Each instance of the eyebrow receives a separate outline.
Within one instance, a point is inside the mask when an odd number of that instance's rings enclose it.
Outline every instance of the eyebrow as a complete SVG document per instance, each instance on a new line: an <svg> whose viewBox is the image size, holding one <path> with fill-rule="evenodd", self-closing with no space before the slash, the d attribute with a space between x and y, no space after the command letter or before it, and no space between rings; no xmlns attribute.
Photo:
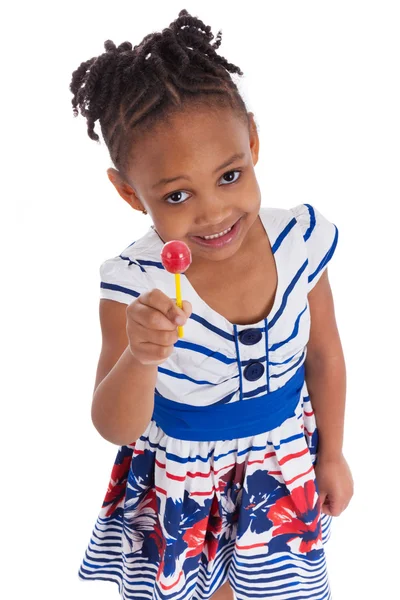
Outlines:
<svg viewBox="0 0 400 600"><path fill-rule="evenodd" d="M214 170L213 173L214 174L226 167L237 160L244 159L245 153L236 153L233 155L221 165ZM162 185L167 185L165 184L171 183L179 179L185 179L191 181L191 178L185 175L180 175L170 178L164 178L160 179L157 183L152 186L152 190L153 189Z"/></svg>

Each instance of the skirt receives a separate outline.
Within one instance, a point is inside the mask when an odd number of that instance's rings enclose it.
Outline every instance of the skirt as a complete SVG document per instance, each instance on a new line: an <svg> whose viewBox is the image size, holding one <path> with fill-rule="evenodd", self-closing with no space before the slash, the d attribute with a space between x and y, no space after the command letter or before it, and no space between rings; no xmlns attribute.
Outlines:
<svg viewBox="0 0 400 600"><path fill-rule="evenodd" d="M228 580L238 600L331 600L331 594L326 565L324 546L330 536L331 516L322 513L314 467L318 457L318 431L310 400L304 387L293 415L271 430L251 436L215 441L191 441L170 437L153 419L139 440L118 449L107 491L78 572L80 580L102 580L116 582L121 600L207 600Z"/></svg>

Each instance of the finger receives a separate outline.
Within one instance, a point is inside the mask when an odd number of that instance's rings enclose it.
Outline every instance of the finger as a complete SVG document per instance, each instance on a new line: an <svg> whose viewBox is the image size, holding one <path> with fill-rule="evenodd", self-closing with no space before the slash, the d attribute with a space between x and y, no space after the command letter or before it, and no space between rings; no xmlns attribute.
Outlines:
<svg viewBox="0 0 400 600"><path fill-rule="evenodd" d="M128 319L127 326L129 329L129 320L132 320L135 324L135 326L140 325L146 329L151 329L157 331L173 331L177 326L172 323L166 316L156 309L142 303L138 301L134 311L127 312Z"/></svg>
<svg viewBox="0 0 400 600"><path fill-rule="evenodd" d="M141 304L157 310L175 326L184 324L187 319L185 312L180 308L176 306L176 302L174 299L170 298L159 289L154 289L149 292L139 297L138 300Z"/></svg>
<svg viewBox="0 0 400 600"><path fill-rule="evenodd" d="M142 323L136 322L135 325L136 327L135 336L139 343L150 343L158 345L167 347L172 346L178 341L178 334L176 326L171 330L166 330L152 329L145 327Z"/></svg>
<svg viewBox="0 0 400 600"><path fill-rule="evenodd" d="M343 509L343 505L342 502L336 501L334 500L330 502L329 506L330 512L332 516L339 516L341 513Z"/></svg>
<svg viewBox="0 0 400 600"><path fill-rule="evenodd" d="M186 322L187 318L184 312L179 307L172 307L168 315L164 314L155 308L139 302L138 303L135 310L131 312L130 316L134 321L143 325L148 328L158 330L167 330L171 331L177 328L179 324L183 324Z"/></svg>
<svg viewBox="0 0 400 600"><path fill-rule="evenodd" d="M319 497L321 508L322 508L326 501L327 493L323 492L321 492L319 493Z"/></svg>
<svg viewBox="0 0 400 600"><path fill-rule="evenodd" d="M138 354L140 354L140 360L143 364L154 365L158 365L163 363L172 353L174 349L172 346L168 347L155 344L148 342L143 342L139 344Z"/></svg>

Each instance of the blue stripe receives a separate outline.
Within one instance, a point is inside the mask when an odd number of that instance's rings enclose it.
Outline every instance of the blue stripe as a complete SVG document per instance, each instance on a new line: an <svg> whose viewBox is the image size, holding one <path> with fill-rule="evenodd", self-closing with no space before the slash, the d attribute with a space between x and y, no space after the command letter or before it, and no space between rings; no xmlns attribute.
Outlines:
<svg viewBox="0 0 400 600"><path fill-rule="evenodd" d="M328 263L332 256L336 248L338 240L338 228L334 224L335 230L335 237L331 247L322 260L315 271L308 277L308 282L310 283L326 265Z"/></svg>
<svg viewBox="0 0 400 600"><path fill-rule="evenodd" d="M275 558L267 560L263 563L263 567L268 567L271 565L278 565L278 563L283 563L285 564L276 568L278 569L271 569L272 572L282 569L282 566L285 567L292 559L286 554L283 556L279 556ZM312 567L316 565L325 564L325 557L323 556L319 559L308 559L304 556L301 556L301 561L306 565ZM265 555L259 553L255 553L251 555L250 561L258 558L265 557ZM315 571L313 568L309 569L302 564L302 569L304 569L307 573L311 573ZM245 566L246 562L239 560L235 560L235 564ZM307 600L313 600L310 596ZM296 564L294 563L289 563L292 564Z"/></svg>
<svg viewBox="0 0 400 600"><path fill-rule="evenodd" d="M275 253L280 246L282 242L296 223L296 219L294 218L293 218L279 235L274 244L272 247L272 252Z"/></svg>
<svg viewBox="0 0 400 600"><path fill-rule="evenodd" d="M223 330L213 325L203 318L198 315L194 313L193 312L189 318L195 321L196 321L208 329L230 341L234 342L235 341L235 337L233 335L229 334Z"/></svg>
<svg viewBox="0 0 400 600"><path fill-rule="evenodd" d="M240 353L239 349L238 340L237 325L233 325L235 334L234 338L236 349L237 356L237 360L239 372L240 393L240 401L244 400L243 399L243 391L242 372L240 360Z"/></svg>
<svg viewBox="0 0 400 600"><path fill-rule="evenodd" d="M133 290L114 284L104 283L106 282L101 281L100 286L101 288L111 290L118 291L137 297L141 295L137 292Z"/></svg>
<svg viewBox="0 0 400 600"><path fill-rule="evenodd" d="M305 354L304 350L299 360L290 367L290 368L283 372L282 373L276 374L271 375L271 377L276 378L278 378L286 374L298 366L302 361L305 355Z"/></svg>
<svg viewBox="0 0 400 600"><path fill-rule="evenodd" d="M248 398L255 396L263 392L267 391L268 386L267 385L263 385L251 391L243 393L243 397Z"/></svg>
<svg viewBox="0 0 400 600"><path fill-rule="evenodd" d="M306 268L308 264L308 260L307 258L301 267L284 293L281 305L274 317L270 322L267 329L271 329L275 324L281 315L287 303L288 297L291 292L295 286L297 282Z"/></svg>
<svg viewBox="0 0 400 600"><path fill-rule="evenodd" d="M254 362L262 362L266 361L267 356L262 356L264 357L248 359L240 362L241 366L246 366L251 363Z"/></svg>
<svg viewBox="0 0 400 600"><path fill-rule="evenodd" d="M139 264L139 261L136 261L122 255L119 255L119 258L123 260L128 260L129 262L129 266L132 264L134 264L140 268L142 272L146 273L145 269Z"/></svg>
<svg viewBox="0 0 400 600"><path fill-rule="evenodd" d="M213 403L213 405L224 404L228 403L237 392L239 390L236 388L235 390L226 396L217 401L217 402ZM155 388L155 395L169 402L175 402L161 394L157 388ZM236 375L229 379L225 381L230 381L239 377L239 375ZM213 385L217 385L215 384L210 384Z"/></svg>
<svg viewBox="0 0 400 600"><path fill-rule="evenodd" d="M205 406L195 406L178 402L172 402L155 395L154 407L152 418L166 434L177 439L195 441L211 441L240 438L244 438L266 432L279 426L287 419L295 415L295 410L300 400L304 383L305 369L303 364L291 378L282 386L270 394L259 396L248 401L252 403L250 411L246 401L234 402L218 406L211 405Z"/></svg>
<svg viewBox="0 0 400 600"><path fill-rule="evenodd" d="M295 353L295 354L291 356L287 359L282 362L271 362L270 364L274 366L280 366L288 363L292 361L295 356L300 352L303 350L300 350Z"/></svg>
<svg viewBox="0 0 400 600"><path fill-rule="evenodd" d="M165 269L162 263L157 261L144 260L140 259L136 261L141 264L139 265L153 266L159 269L164 270L166 270Z"/></svg>
<svg viewBox="0 0 400 600"><path fill-rule="evenodd" d="M278 586L273 586L274 590L285 588L283 591L275 591L270 594L265 593L257 596L253 595L254 599L258 598L258 600L279 600L282 596L282 600L287 600L289 592L291 600L310 600L310 598L318 598L318 600L328 600L331 596L329 584L326 573L312 579L306 586L296 590L288 588L294 585L298 585L300 581L292 582ZM271 579L268 577L264 579L260 577L260 571L258 570L257 582L269 584L268 583ZM282 575L276 578L282 580L287 577L293 577L297 570L297 566L290 575ZM242 588L246 591L250 588L247 586L238 586L238 589ZM310 587L309 583L318 584L317 586ZM325 583L326 584L322 587L321 583ZM251 580L248 581L251 587ZM297 593L296 595L291 595Z"/></svg>
<svg viewBox="0 0 400 600"><path fill-rule="evenodd" d="M220 459L233 454L238 457L246 454L251 451L252 452L265 450L265 444L260 446L250 445L240 451L235 448L217 455L214 454L214 449L212 449L204 456L197 454L192 456L184 457L174 454L166 449L167 448L159 443L150 441L149 437L142 435L139 439L147 444L151 449L163 451L167 459L181 464L200 462L207 463L213 455L215 461L220 460ZM279 445L274 446L278 450L283 445L304 437L304 433L303 432L281 440ZM272 441L267 440L267 445L273 446L274 445Z"/></svg>
<svg viewBox="0 0 400 600"><path fill-rule="evenodd" d="M210 385L215 386L235 378L239 376L236 375L223 381L217 383L213 383L208 381L196 380L184 374L175 372L164 368L159 366L158 369L159 372L165 374L174 378L187 380L199 385Z"/></svg>
<svg viewBox="0 0 400 600"><path fill-rule="evenodd" d="M270 376L269 367L270 363L269 358L268 335L268 324L267 319L264 319L265 324L265 328L266 336L265 334L266 355L266 374L267 388L268 394L270 391Z"/></svg>
<svg viewBox="0 0 400 600"><path fill-rule="evenodd" d="M218 401L219 402L213 403L217 405L222 404L227 404L233 397L237 392L237 390L235 390L235 391L226 396Z"/></svg>
<svg viewBox="0 0 400 600"><path fill-rule="evenodd" d="M134 260L132 259L128 256L124 256L120 253L119 258L130 261L130 264L134 264L140 267L143 272L146 272L142 265L149 266L153 266L159 269L164 270L166 270L165 269L162 263L157 261L146 260L140 259Z"/></svg>
<svg viewBox="0 0 400 600"><path fill-rule="evenodd" d="M279 600L279 597L284 596L283 600L287 600L289 592L291 600L309 600L313 598L317 598L323 600L324 596L314 594L310 597L309 593L318 590L323 593L328 587L326 571L322 575L318 573L310 577L306 588L294 590L289 588L300 585L297 577L293 582L294 573L297 569L292 572L281 573L275 576L270 575L271 570L261 570L260 563L258 563L257 576L257 583L269 585L271 583L279 581L283 581L282 585L275 585L268 588L274 590L271 594L265 593L258 595L252 594L252 599L267 600ZM246 593L248 589L248 585L237 585L238 589L242 590ZM273 569L272 572L281 572L287 565L278 569ZM252 584L251 579L245 578L241 578L247 583ZM321 582L325 583L325 587L321 590L321 586ZM306 593L306 595L291 595L297 592L300 594ZM241 572L238 568L238 573L241 574ZM290 579L292 581L284 581Z"/></svg>
<svg viewBox="0 0 400 600"><path fill-rule="evenodd" d="M219 352L214 351L201 345L183 341L178 340L175 344L175 347L182 348L203 354L214 359L226 364L233 364L238 360L235 358L229 358Z"/></svg>
<svg viewBox="0 0 400 600"><path fill-rule="evenodd" d="M293 339L298 335L300 318L303 315L307 308L307 304L306 306L303 310L298 316L296 320L294 328L290 336L286 339L278 343L272 345L269 351L273 351L279 348L287 343Z"/></svg>
<svg viewBox="0 0 400 600"><path fill-rule="evenodd" d="M310 225L309 227L303 236L304 240L307 241L313 231L316 224L316 220L314 208L309 204L303 204L308 208L310 221Z"/></svg>
<svg viewBox="0 0 400 600"><path fill-rule="evenodd" d="M304 433L302 432L303 433L295 434L293 435L280 441L279 445L274 445L272 441L267 440L267 445L275 446L273 447L276 449L280 449L281 445L287 443L289 443L297 439L303 439L304 437Z"/></svg>

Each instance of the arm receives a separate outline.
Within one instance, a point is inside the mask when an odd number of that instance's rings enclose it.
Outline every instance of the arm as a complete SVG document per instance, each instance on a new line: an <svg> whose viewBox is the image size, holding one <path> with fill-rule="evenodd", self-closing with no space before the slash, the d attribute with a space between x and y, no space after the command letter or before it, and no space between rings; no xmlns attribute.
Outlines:
<svg viewBox="0 0 400 600"><path fill-rule="evenodd" d="M93 424L102 437L114 444L121 445L127 445L138 439L146 428L151 419L154 403L154 389L156 384L157 366L153 365L144 365L135 360L129 348L129 342L126 330L126 304L105 299L100 299L100 318L102 333L102 347L98 365L93 397L91 413Z"/></svg>
<svg viewBox="0 0 400 600"><path fill-rule="evenodd" d="M311 328L305 364L307 386L316 419L319 436L318 455L326 459L335 459L341 456L343 442L346 387L346 368L340 339L335 318L333 298L326 269L318 282L308 295L311 320Z"/></svg>

